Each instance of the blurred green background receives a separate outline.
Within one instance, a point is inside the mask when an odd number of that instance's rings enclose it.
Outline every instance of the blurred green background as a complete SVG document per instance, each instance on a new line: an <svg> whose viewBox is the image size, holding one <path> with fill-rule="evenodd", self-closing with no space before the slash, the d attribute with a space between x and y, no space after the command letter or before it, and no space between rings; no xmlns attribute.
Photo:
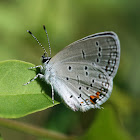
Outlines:
<svg viewBox="0 0 140 140"><path fill-rule="evenodd" d="M26 31L27 29L32 31L32 32L44 46L48 49L47 39L42 26L44 24L46 27L48 32L52 50L52 57L63 48L69 44L81 38L94 33L106 31L113 31L117 33L119 37L121 45L121 57L119 69L114 81L114 86L112 94L109 100L101 106L105 108L101 110L96 110L92 109L85 113L77 112L73 112L62 103L49 109L29 115L25 117L16 120L32 124L49 129L64 133L68 135L76 135L83 139L90 140L102 140L106 139L113 140L131 140L133 139L140 140L140 110L139 106L140 100L140 54L140 1L136 0L110 0L106 1L92 0L82 0L78 1L70 0L25 0L20 1L12 0L0 0L0 61L12 59L22 60L28 62L30 62L36 65L41 65L40 58L43 53L43 51L37 43ZM0 127L0 132L5 140L44 140L20 132Z"/></svg>

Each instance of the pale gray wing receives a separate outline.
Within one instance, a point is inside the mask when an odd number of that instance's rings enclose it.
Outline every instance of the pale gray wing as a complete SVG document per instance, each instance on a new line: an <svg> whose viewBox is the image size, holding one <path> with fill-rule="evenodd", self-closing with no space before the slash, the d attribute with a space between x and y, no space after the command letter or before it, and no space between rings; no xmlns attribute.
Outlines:
<svg viewBox="0 0 140 140"><path fill-rule="evenodd" d="M105 33L94 34L79 40L71 44L65 48L57 54L50 60L49 64L51 68L51 72L53 73L54 77L51 83L61 96L66 103L74 110L78 110L85 111L91 108L97 108L108 99L111 94L112 89L113 85L113 79L117 71L119 65L120 57L120 46L118 38L116 34L112 32L103 32Z"/></svg>
<svg viewBox="0 0 140 140"><path fill-rule="evenodd" d="M120 57L120 45L119 40L116 34L112 32L102 32L104 33L99 33L91 35L74 42L66 47L52 58L49 63L52 65L55 63L55 65L60 65L58 64L67 62L66 63L70 62L77 63L84 63L95 64L99 66L107 72L109 76L113 77L115 76L119 65Z"/></svg>
<svg viewBox="0 0 140 140"><path fill-rule="evenodd" d="M99 67L88 63L79 63L77 66L77 63L71 62L66 63L65 61L65 63L61 63L55 67L55 70L52 66L52 71L55 75L55 77L51 82L55 89L58 93L63 99L67 105L75 111L79 110L84 111L86 111L90 109L91 108L100 108L101 103L102 104L110 97L113 86L113 78L108 76L108 74L103 70Z"/></svg>

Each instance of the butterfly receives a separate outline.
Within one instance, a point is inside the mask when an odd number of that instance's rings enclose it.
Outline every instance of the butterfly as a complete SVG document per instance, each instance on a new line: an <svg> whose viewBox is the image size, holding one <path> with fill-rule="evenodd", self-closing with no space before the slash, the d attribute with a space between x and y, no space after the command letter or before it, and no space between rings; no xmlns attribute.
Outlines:
<svg viewBox="0 0 140 140"><path fill-rule="evenodd" d="M45 49L35 36L33 35L31 31L27 30L28 33L31 34L43 49L44 53L42 57L42 65L37 66L30 68L40 68L40 72L31 80L24 85L26 85L38 78L42 79L46 82L51 85L52 91L52 100L54 104L54 89L67 105L74 111L80 111L84 112L92 108L101 108L100 105L107 101L111 94L113 87L113 79L117 72L119 66L120 58L120 43L117 35L113 32L108 31L94 34L90 35L72 43L59 52L52 58L48 55ZM44 25L43 26L45 31L48 39L50 54L51 56L51 51L50 44L47 31Z"/></svg>

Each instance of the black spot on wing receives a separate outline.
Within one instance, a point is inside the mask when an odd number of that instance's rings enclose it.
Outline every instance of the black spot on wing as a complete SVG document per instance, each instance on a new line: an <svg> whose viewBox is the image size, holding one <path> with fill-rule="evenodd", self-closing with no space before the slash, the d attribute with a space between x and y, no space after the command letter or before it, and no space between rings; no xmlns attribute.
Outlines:
<svg viewBox="0 0 140 140"><path fill-rule="evenodd" d="M82 51L82 57L84 60L86 56L84 55L86 55L83 49Z"/></svg>

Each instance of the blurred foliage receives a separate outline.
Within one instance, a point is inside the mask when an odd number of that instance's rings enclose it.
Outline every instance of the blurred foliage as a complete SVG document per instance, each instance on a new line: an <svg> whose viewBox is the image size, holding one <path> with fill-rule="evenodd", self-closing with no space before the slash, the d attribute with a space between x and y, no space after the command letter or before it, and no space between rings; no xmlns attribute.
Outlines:
<svg viewBox="0 0 140 140"><path fill-rule="evenodd" d="M110 0L106 1L90 0L87 1L83 0L79 1L63 0L45 0L47 1L27 0L18 1L0 0L0 61L4 60L15 59L30 62L36 65L40 65L40 56L42 55L43 51L32 37L26 33L26 29L31 30L41 43L49 50L46 37L41 25L45 24L48 32L52 50L52 56L53 56L64 47L76 40L93 33L111 30L118 34L121 44L121 57L119 69L114 81L114 88L110 99L102 106L106 109L100 110L91 110L85 113L77 112L73 112L62 104L56 106L50 109L33 114L18 120L25 121L31 123L68 134L83 136L87 139L140 139L140 110L139 106L140 92L139 80L140 74L140 54L139 56L140 48L139 46L140 42L139 36L140 28L140 1L136 0L131 1L129 0ZM7 129L1 129L1 134L11 139L11 135L14 140L19 139L18 134L21 135L20 133L8 131ZM30 136L24 136L24 139L31 139ZM33 137L32 137L32 139L38 139Z"/></svg>
<svg viewBox="0 0 140 140"><path fill-rule="evenodd" d="M100 111L96 117L89 130L88 131L88 132L84 138L82 139L91 139L91 138L103 140L101 139L109 139L118 140L122 140L127 139L125 140L130 140L132 139L127 131L126 133L123 128L118 124L118 119L117 121L116 115L113 109L109 106L105 108L104 111Z"/></svg>
<svg viewBox="0 0 140 140"><path fill-rule="evenodd" d="M4 140L1 136L0 134L0 140Z"/></svg>

